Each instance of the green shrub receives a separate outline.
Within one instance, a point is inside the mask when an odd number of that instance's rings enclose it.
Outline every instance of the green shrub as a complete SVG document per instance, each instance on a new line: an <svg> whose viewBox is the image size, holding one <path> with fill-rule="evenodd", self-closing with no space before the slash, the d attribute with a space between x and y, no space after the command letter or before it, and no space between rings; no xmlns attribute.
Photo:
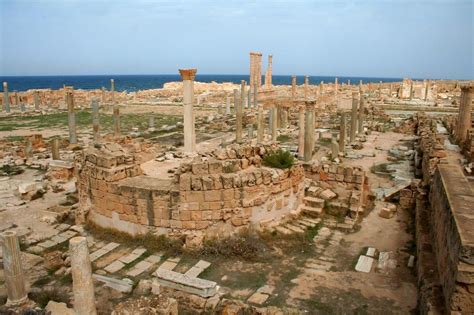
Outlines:
<svg viewBox="0 0 474 315"><path fill-rule="evenodd" d="M277 141L282 142L288 142L290 139L291 138L287 135L280 135L277 137Z"/></svg>
<svg viewBox="0 0 474 315"><path fill-rule="evenodd" d="M277 151L269 153L263 157L263 161L264 165L275 168L284 169L290 168L294 163L294 157L289 151L285 151L280 149Z"/></svg>

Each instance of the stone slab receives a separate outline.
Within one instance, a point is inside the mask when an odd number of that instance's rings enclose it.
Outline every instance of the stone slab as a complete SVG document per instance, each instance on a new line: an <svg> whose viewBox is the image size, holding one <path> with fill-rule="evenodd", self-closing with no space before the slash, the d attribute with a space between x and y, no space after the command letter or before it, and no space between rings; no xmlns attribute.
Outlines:
<svg viewBox="0 0 474 315"><path fill-rule="evenodd" d="M269 295L263 293L257 292L256 292L252 295L251 295L247 301L247 302L258 305L261 305L265 303L269 296Z"/></svg>
<svg viewBox="0 0 474 315"><path fill-rule="evenodd" d="M138 276L144 272L148 271L153 265L153 263L146 261L142 261L138 263L127 273L127 276L135 277Z"/></svg>
<svg viewBox="0 0 474 315"><path fill-rule="evenodd" d="M210 297L216 294L217 288L217 283L211 281L198 278L191 278L183 274L168 270L160 268L156 270L155 274L160 285L167 287L198 295L204 297Z"/></svg>
<svg viewBox="0 0 474 315"><path fill-rule="evenodd" d="M363 255L361 255L358 260L357 265L356 263L355 269L356 271L368 273L371 271L374 260L373 258Z"/></svg>
<svg viewBox="0 0 474 315"><path fill-rule="evenodd" d="M125 265L125 264L118 260L116 261L115 261L105 267L104 270L108 272L109 273L115 273L122 269Z"/></svg>
<svg viewBox="0 0 474 315"><path fill-rule="evenodd" d="M109 287L120 292L126 293L130 293L133 289L133 285L128 281L121 280L113 278L106 276L95 274L93 274L93 278L98 281L103 282L105 286Z"/></svg>

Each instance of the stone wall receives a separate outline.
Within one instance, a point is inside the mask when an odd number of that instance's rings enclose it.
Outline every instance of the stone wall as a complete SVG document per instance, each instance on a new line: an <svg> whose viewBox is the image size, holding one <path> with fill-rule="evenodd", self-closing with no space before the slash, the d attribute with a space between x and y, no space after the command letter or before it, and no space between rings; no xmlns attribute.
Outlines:
<svg viewBox="0 0 474 315"><path fill-rule="evenodd" d="M435 251L436 255L440 281L442 285L446 308L455 311L467 312L474 310L474 221L472 205L474 204L474 194L468 181L463 174L459 166L451 165L439 165L430 191L431 217Z"/></svg>
<svg viewBox="0 0 474 315"><path fill-rule="evenodd" d="M238 231L240 227L258 226L284 220L290 217L290 212L296 209L302 200L304 192L303 178L304 174L302 166L296 165L289 169L281 170L261 166L262 156L275 147L266 147L237 146L217 150L206 156L201 156L181 163L172 180L143 175L138 160L122 148L113 152L104 150L92 149L86 150L82 159L78 160L80 166L78 186L80 203L79 218L87 219L101 226L117 229L132 234L151 232L166 233L170 235L185 235L199 243L204 235L225 235Z"/></svg>

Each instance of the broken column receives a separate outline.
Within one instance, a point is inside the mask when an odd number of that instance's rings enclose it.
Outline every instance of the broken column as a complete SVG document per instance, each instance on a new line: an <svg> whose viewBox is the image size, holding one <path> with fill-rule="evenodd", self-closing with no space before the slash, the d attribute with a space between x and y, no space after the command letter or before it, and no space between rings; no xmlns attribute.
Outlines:
<svg viewBox="0 0 474 315"><path fill-rule="evenodd" d="M231 114L230 101L231 98L228 95L226 98L226 115L230 115Z"/></svg>
<svg viewBox="0 0 474 315"><path fill-rule="evenodd" d="M337 100L338 92L338 78L335 78L335 84L334 93Z"/></svg>
<svg viewBox="0 0 474 315"><path fill-rule="evenodd" d="M7 306L13 306L20 305L28 300L25 281L25 277L22 265L22 260L18 237L15 231L7 231L2 234L3 265L5 282L7 293Z"/></svg>
<svg viewBox="0 0 474 315"><path fill-rule="evenodd" d="M291 81L292 86L291 87L291 92L292 100L295 101L296 97L296 84L297 84L296 80L296 76L292 76Z"/></svg>
<svg viewBox="0 0 474 315"><path fill-rule="evenodd" d="M115 88L114 79L110 79L111 91L111 100L112 104L115 104Z"/></svg>
<svg viewBox="0 0 474 315"><path fill-rule="evenodd" d="M7 82L3 82L3 101L5 109L5 110L8 114L10 111L10 103L8 89L8 84Z"/></svg>
<svg viewBox="0 0 474 315"><path fill-rule="evenodd" d="M194 91L193 92L194 85L194 81L197 69L179 69L179 72L182 78L183 82L183 96L184 118L184 152L189 154L196 153L195 125L195 120L193 111Z"/></svg>
<svg viewBox="0 0 474 315"><path fill-rule="evenodd" d="M471 106L472 101L473 97L474 87L469 86L461 86L461 95L460 99L458 119L456 129L456 134L458 142L462 144L466 140L468 131L471 126L472 121Z"/></svg>
<svg viewBox="0 0 474 315"><path fill-rule="evenodd" d="M75 115L74 103L73 96L73 92L69 90L68 90L66 94L66 98L68 111L68 118L69 136L69 140L70 144L76 144L77 142L76 128Z"/></svg>
<svg viewBox="0 0 474 315"><path fill-rule="evenodd" d="M258 110L257 123L257 143L259 144L263 143L264 137L264 121L263 110L263 106L259 106L257 105Z"/></svg>
<svg viewBox="0 0 474 315"><path fill-rule="evenodd" d="M99 142L100 140L100 127L99 114L99 110L98 101L94 98L91 103L92 111L92 115L93 135L93 139L95 143Z"/></svg>
<svg viewBox="0 0 474 315"><path fill-rule="evenodd" d="M86 237L74 237L69 240L69 248L71 260L71 271L73 283L74 306L74 310L77 315L96 315L96 309L91 264Z"/></svg>
<svg viewBox="0 0 474 315"><path fill-rule="evenodd" d="M114 133L114 137L118 138L118 136L119 138L121 133L120 114L120 110L118 105L115 101L115 88L114 79L110 79L111 87L111 98L113 106L113 117Z"/></svg>
<svg viewBox="0 0 474 315"><path fill-rule="evenodd" d="M359 135L363 133L363 129L364 117L365 114L364 110L364 99L362 94L359 94L359 102L358 121L358 131Z"/></svg>
<svg viewBox="0 0 474 315"><path fill-rule="evenodd" d="M267 89L271 88L272 84L272 55L268 55L268 63L265 78L265 85Z"/></svg>
<svg viewBox="0 0 474 315"><path fill-rule="evenodd" d="M414 93L413 88L413 80L410 80L410 84L409 99L412 100L413 98L413 91Z"/></svg>
<svg viewBox="0 0 474 315"><path fill-rule="evenodd" d="M345 149L346 129L346 113L342 112L341 114L340 128L339 135L339 151L344 153Z"/></svg>
<svg viewBox="0 0 474 315"><path fill-rule="evenodd" d="M106 96L105 87L101 87L101 95L102 93L101 98L102 104L105 104L106 102Z"/></svg>
<svg viewBox="0 0 474 315"><path fill-rule="evenodd" d="M308 97L309 81L309 76L305 76L304 83L304 98L307 99Z"/></svg>
<svg viewBox="0 0 474 315"><path fill-rule="evenodd" d="M298 137L298 157L301 159L305 158L304 157L304 153L305 133L305 106L301 104L298 108L299 112L298 123L299 130Z"/></svg>
<svg viewBox="0 0 474 315"><path fill-rule="evenodd" d="M251 86L249 86L247 92L247 108L250 109L252 108L251 95Z"/></svg>
<svg viewBox="0 0 474 315"><path fill-rule="evenodd" d="M306 108L305 119L305 124L304 149L304 161L309 162L312 158L314 146L314 117L315 101L305 101Z"/></svg>
<svg viewBox="0 0 474 315"><path fill-rule="evenodd" d="M274 106L271 110L272 117L271 118L272 126L271 131L272 129L272 141L276 141L277 139L277 120L278 112L276 107Z"/></svg>
<svg viewBox="0 0 474 315"><path fill-rule="evenodd" d="M357 111L358 107L357 94L358 93L354 92L352 94L352 105L351 120L350 139L350 143L352 143L356 140L355 139L357 128Z"/></svg>
<svg viewBox="0 0 474 315"><path fill-rule="evenodd" d="M429 89L430 84L430 80L427 80L426 83L424 97L424 101L427 101Z"/></svg>
<svg viewBox="0 0 474 315"><path fill-rule="evenodd" d="M339 153L339 146L335 138L333 137L332 136L331 145L331 155L332 159L334 159L338 157Z"/></svg>
<svg viewBox="0 0 474 315"><path fill-rule="evenodd" d="M57 138L55 138L51 140L52 160L60 160L59 145L59 139Z"/></svg>
<svg viewBox="0 0 474 315"><path fill-rule="evenodd" d="M35 90L34 93L34 102L35 110L39 110L40 108L40 100L39 91Z"/></svg>

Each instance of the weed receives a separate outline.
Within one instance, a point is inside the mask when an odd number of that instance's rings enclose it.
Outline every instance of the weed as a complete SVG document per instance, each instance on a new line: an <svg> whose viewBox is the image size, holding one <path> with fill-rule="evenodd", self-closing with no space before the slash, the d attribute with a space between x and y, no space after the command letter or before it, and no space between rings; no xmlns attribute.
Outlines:
<svg viewBox="0 0 474 315"><path fill-rule="evenodd" d="M275 168L283 169L287 169L294 165L294 156L289 151L285 151L280 149L280 150L266 154L263 158L263 163L267 166Z"/></svg>
<svg viewBox="0 0 474 315"><path fill-rule="evenodd" d="M280 135L277 137L277 141L282 142L288 142L290 139L291 138L287 135Z"/></svg>

